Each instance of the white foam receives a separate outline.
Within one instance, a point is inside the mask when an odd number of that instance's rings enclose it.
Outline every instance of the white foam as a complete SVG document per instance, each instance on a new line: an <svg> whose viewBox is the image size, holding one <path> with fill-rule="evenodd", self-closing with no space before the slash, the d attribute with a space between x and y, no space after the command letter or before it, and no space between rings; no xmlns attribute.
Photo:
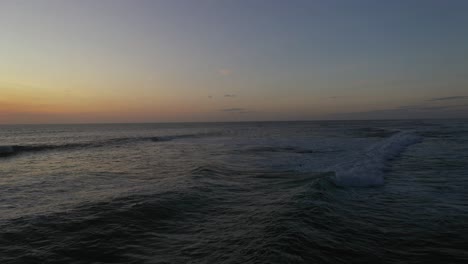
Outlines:
<svg viewBox="0 0 468 264"><path fill-rule="evenodd" d="M359 154L354 158L346 162L344 162L330 168L330 171L334 171L333 181L339 186L371 186L382 185L384 182L384 178L383 169L384 171L386 161L400 154L409 146L417 143L421 141L420 137L408 132L399 132L384 140L371 146L365 150L363 154Z"/></svg>

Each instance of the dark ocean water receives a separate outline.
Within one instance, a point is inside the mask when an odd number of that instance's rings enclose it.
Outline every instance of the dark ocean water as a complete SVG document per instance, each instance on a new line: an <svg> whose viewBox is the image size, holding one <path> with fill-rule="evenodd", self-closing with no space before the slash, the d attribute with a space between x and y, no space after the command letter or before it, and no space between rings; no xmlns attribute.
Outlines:
<svg viewBox="0 0 468 264"><path fill-rule="evenodd" d="M413 120L409 121L354 121L164 124L8 126L0 126L0 263L468 263L468 120Z"/></svg>

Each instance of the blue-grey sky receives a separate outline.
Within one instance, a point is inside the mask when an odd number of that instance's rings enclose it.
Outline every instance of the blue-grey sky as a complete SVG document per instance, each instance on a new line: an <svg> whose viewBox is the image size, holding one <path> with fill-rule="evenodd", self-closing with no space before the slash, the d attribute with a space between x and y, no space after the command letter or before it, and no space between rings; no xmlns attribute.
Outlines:
<svg viewBox="0 0 468 264"><path fill-rule="evenodd" d="M156 0L152 1L88 0L2 0L0 6L0 123L115 122L202 121L403 118L443 118L468 117L468 1L394 1L372 0L341 1L261 0Z"/></svg>

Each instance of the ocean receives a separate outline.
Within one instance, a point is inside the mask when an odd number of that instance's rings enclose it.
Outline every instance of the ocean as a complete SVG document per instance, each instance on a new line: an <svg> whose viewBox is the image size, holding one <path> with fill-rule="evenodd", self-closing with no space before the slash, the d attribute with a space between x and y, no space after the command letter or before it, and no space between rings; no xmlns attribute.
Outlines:
<svg viewBox="0 0 468 264"><path fill-rule="evenodd" d="M84 125L0 125L0 263L371 263L468 263L468 120L391 120L381 121L246 122L230 123L108 124Z"/></svg>

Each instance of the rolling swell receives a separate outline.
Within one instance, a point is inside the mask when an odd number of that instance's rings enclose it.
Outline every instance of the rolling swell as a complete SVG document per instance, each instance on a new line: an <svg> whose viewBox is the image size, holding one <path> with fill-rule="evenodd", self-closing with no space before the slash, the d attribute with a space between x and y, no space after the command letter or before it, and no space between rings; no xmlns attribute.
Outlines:
<svg viewBox="0 0 468 264"><path fill-rule="evenodd" d="M181 139L190 138L197 138L210 136L216 134L210 133L205 133L203 134L193 134L175 135L165 136L143 137L137 137L117 138L106 140L101 141L83 142L78 143L56 144L48 144L26 145L18 145L0 146L0 157L8 157L18 155L24 153L30 153L48 151L56 150L61 151L92 148L96 148L109 146L142 142L164 142Z"/></svg>
<svg viewBox="0 0 468 264"><path fill-rule="evenodd" d="M242 170L218 164L207 164L193 168L189 173L192 177L186 179L182 178L165 187L166 191L141 195L135 194L103 202L83 204L67 212L15 219L2 226L0 236L0 254L5 262L42 263L88 263L92 262L133 263L258 263L279 263L278 260L290 260L296 258L288 253L296 250L287 243L295 242L297 229L287 231L284 221L292 220L296 213L295 206L305 198L311 183L315 182L316 176L303 175L298 182L293 181L296 174L271 171Z"/></svg>
<svg viewBox="0 0 468 264"><path fill-rule="evenodd" d="M291 146L262 146L260 147L254 147L247 149L247 152L257 153L268 152L284 152L302 154L307 154L322 153L326 151L308 149L304 148L297 147Z"/></svg>
<svg viewBox="0 0 468 264"><path fill-rule="evenodd" d="M144 248L144 243L154 246L155 250L159 247L155 244L165 243L164 232L179 229L181 233L185 227L178 225L190 217L194 222L202 208L207 204L202 195L190 191L186 193L180 192L168 192L157 195L136 195L117 199L113 201L83 205L67 213L60 213L23 219L17 219L2 228L0 239L2 257L8 264L8 260L25 263L35 262L60 263L84 263L97 262L127 263L132 260L138 259L138 255L143 253L138 250ZM134 253L133 257L126 253Z"/></svg>

